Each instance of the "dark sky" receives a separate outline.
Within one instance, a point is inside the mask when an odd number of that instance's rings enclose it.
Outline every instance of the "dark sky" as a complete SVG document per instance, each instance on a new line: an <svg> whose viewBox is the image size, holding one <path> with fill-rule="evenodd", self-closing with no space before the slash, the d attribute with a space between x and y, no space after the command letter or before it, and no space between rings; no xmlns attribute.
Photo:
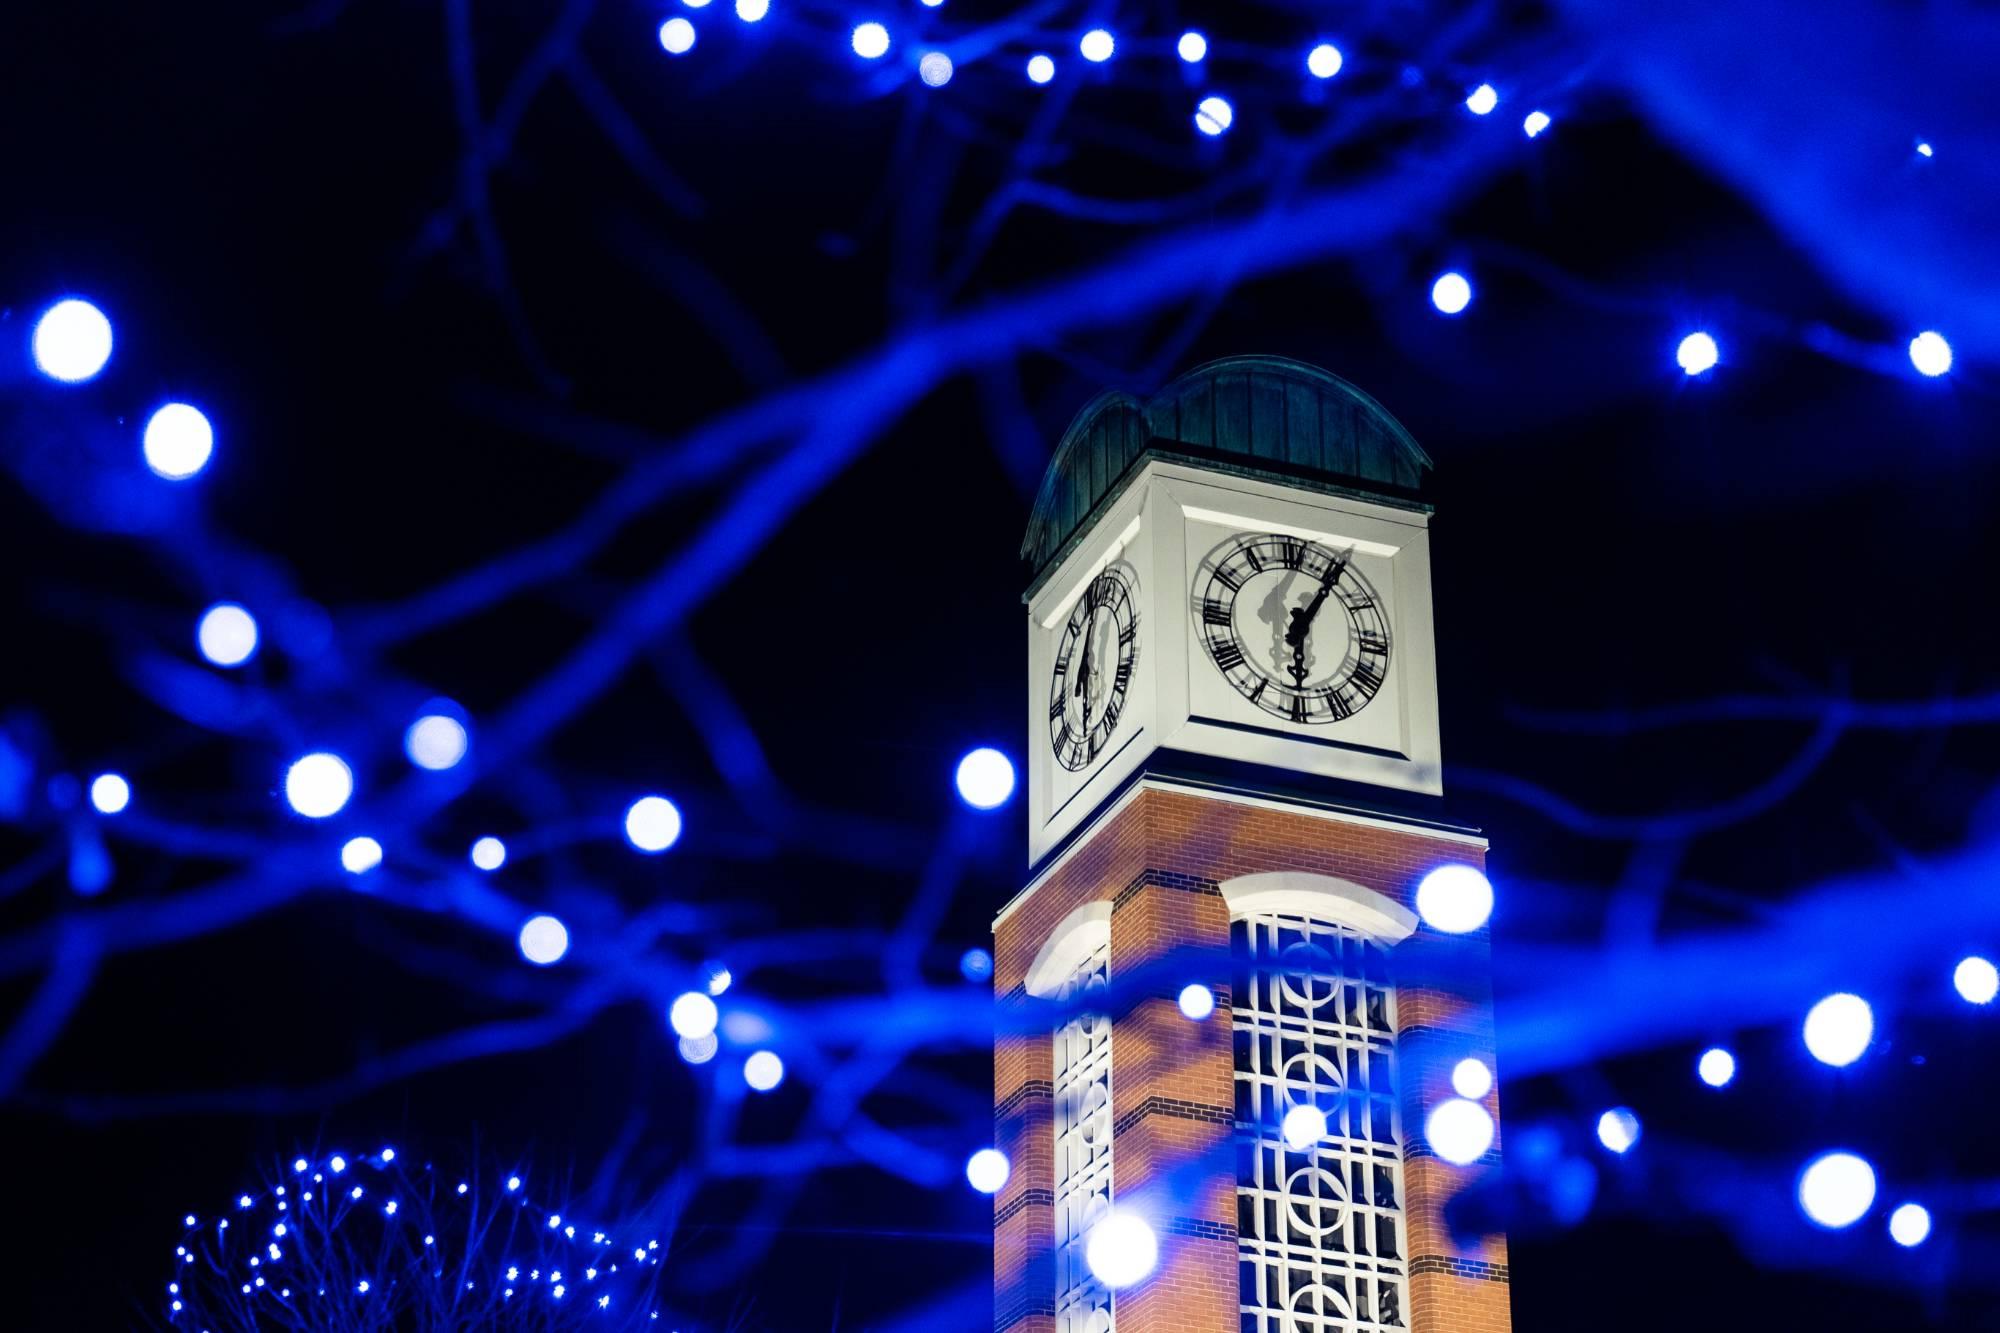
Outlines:
<svg viewBox="0 0 2000 1333"><path fill-rule="evenodd" d="M1517 1237L1512 1255L1518 1328L1990 1327L1992 1217L1960 1217L1917 1263L1873 1238L1837 1271L1782 1272L1652 1174L1780 1172L1831 1140L1863 1141L1887 1174L1942 1186L1989 1178L1992 1040L1912 995L1869 1072L1836 1080L1806 1063L1789 1028L1741 1035L1747 1075L1725 1103L1695 1087L1683 1045L1506 1084L1509 944L1596 946L1613 886L1647 855L1627 840L1579 835L1453 770L1525 777L1593 810L1637 814L1718 806L1782 768L1811 730L1799 724L1686 726L1624 739L1551 735L1528 714L1806 691L1913 700L1993 688L1996 463L1991 384L1975 364L1937 384L1863 369L1809 349L1807 325L1896 345L1907 333L1846 299L1757 211L1588 84L1567 93L1556 130L1443 212L1414 215L1384 244L1240 285L1217 302L1167 370L1252 350L1319 363L1377 396L1437 459L1434 552L1447 781L1455 814L1488 830L1500 899L1501 1069L1508 1116L1586 1119L1614 1099L1642 1107L1660 1156L1608 1174L1598 1213L1575 1230ZM6 207L0 211L0 314L11 341L54 295L86 290L115 315L119 354L92 403L132 425L162 396L193 396L219 425L218 463L200 483L209 528L274 557L333 615L403 597L558 526L643 454L761 392L844 365L912 321L1095 264L1145 233L1033 214L1008 227L960 294L939 296L939 274L1028 124L1026 83L965 74L933 107L909 86L872 96L835 35L745 37L716 15L686 63L660 56L650 6L601 5L581 49L679 186L651 190L566 86L538 97L491 188L514 283L496 295L467 236L419 249L459 170L442 17L430 6L360 2L287 27L262 6L18 6L0 20ZM799 800L880 820L843 858L768 839L728 792L697 731L641 667L560 732L542 757L578 803L658 784L688 810L691 837L669 866L584 846L559 864L618 884L628 903L750 904L765 924L890 925L907 901L934 832L954 816L945 775L968 744L1023 745L1019 542L1033 477L1072 412L1109 383L1134 388L1183 308L1051 338L992 381L952 376L768 538L693 616L686 641L745 709L779 778ZM116 960L0 1120L12 1163L16 1327L117 1327L149 1309L183 1210L226 1195L269 1157L335 1138L488 1145L588 1172L638 1117L634 1190L675 1163L696 1089L644 1007L623 1005L559 1044L454 1067L308 1113L72 1119L53 1100L304 1082L506 1007L397 962L458 928L328 891L238 929ZM265 818L282 743L204 739L132 687L132 663L147 644L180 644L232 559L216 546L205 581L102 519L73 476L111 436L7 365L0 393L9 476L0 489L5 707L74 772L118 763L193 824ZM1659 925L1671 935L1771 920L1822 879L1949 851L2000 825L1991 732L1938 728L1856 734L1770 808L1677 847ZM869 1327L916 1295L976 1280L987 1262L985 1200L848 1170L814 1180L744 1300L749 1328ZM714 512L722 490L697 487L652 509L576 575L399 649L378 705L394 716L421 682L480 716L499 710ZM1117 199L1176 193L1259 152L1253 129L1214 146L1158 131L1187 98L1171 65L1133 61L1080 97L1060 180ZM987 825L928 966L942 981L1021 880L1025 841L1019 807ZM543 5L474 8L487 106L546 21ZM114 893L170 894L214 867L131 848ZM460 848L503 805L477 789L425 831L438 849ZM68 893L57 869L0 905L9 934L58 910ZM1424 301L1430 274L1454 262L1477 276L1474 309L1447 322ZM1725 364L1698 382L1674 369L1674 342L1697 325L1717 332ZM1276 8L1241 18L1239 42L1290 41L1300 22ZM1395 161L1393 138L1324 166L1330 180ZM0 828L5 861L32 857L51 832ZM630 427L564 445L549 433L582 418ZM960 1053L930 1064L977 1090L984 1062ZM1422 19L1385 17L1378 65ZM539 347L540 370L507 327L515 300ZM471 956L501 973L516 966L503 941Z"/></svg>

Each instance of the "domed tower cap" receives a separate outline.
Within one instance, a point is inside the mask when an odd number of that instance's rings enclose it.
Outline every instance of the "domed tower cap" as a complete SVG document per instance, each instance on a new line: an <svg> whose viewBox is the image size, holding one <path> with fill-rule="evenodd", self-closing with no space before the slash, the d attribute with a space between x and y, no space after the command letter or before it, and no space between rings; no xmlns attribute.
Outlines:
<svg viewBox="0 0 2000 1333"><path fill-rule="evenodd" d="M1433 462L1401 424L1368 394L1325 370L1285 358L1252 355L1227 358L1196 367L1145 400L1118 389L1100 394L1076 416L1056 449L1034 505L1021 551L1037 585L1102 511L1111 505L1149 458L1164 458L1237 475L1253 476L1428 512L1422 489Z"/></svg>

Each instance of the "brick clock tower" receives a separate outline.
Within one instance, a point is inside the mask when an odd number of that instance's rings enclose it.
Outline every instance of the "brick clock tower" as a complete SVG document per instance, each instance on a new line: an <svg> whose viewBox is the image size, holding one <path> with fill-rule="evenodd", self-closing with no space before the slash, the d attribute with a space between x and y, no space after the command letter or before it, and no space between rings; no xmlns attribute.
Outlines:
<svg viewBox="0 0 2000 1333"><path fill-rule="evenodd" d="M1452 1071L1467 1058L1494 1065L1486 929L1444 935L1415 912L1418 883L1442 865L1484 866L1485 839L1444 819L1424 481L1431 461L1402 426L1366 394L1324 371L1278 358L1237 357L1198 368L1148 400L1107 392L1081 412L1056 451L1028 526L1030 880L995 920L995 1135L1014 1168L994 1202L995 1333L1504 1333L1511 1327L1504 1237L1455 1235L1444 1223L1446 1200L1498 1165L1498 1139L1469 1165L1451 1165L1425 1146L1425 1118L1454 1095ZM1480 1127L1499 1120L1492 1088L1472 1087L1487 1115L1456 1105Z"/></svg>

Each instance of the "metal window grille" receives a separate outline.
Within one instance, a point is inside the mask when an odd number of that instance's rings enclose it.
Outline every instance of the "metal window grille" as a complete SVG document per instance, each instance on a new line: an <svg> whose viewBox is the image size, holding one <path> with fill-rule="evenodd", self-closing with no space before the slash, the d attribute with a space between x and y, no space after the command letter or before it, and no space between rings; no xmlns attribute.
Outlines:
<svg viewBox="0 0 2000 1333"><path fill-rule="evenodd" d="M1078 966L1059 992L1060 1001L1088 1006L1058 1030L1054 1038L1055 1230L1057 1269L1057 1333L1112 1333L1113 1295L1089 1270L1084 1258L1087 1231L1110 1207L1112 1186L1111 1019L1100 1004L1108 988L1109 941Z"/></svg>
<svg viewBox="0 0 2000 1333"><path fill-rule="evenodd" d="M1263 914L1232 924L1240 1302L1240 1333L1372 1333L1408 1327L1407 1273L1400 1130L1395 1094L1394 1003L1386 949L1354 930L1300 916ZM1281 1128L1287 1111L1306 1104L1319 1108L1329 1126L1325 1137L1298 1150L1287 1146Z"/></svg>

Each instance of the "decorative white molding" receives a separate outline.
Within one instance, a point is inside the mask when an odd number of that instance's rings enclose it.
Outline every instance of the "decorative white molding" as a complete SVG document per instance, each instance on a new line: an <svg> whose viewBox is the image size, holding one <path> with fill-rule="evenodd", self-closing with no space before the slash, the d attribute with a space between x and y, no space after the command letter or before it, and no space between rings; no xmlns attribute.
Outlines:
<svg viewBox="0 0 2000 1333"><path fill-rule="evenodd" d="M1042 998L1054 997L1092 955L1110 943L1112 903L1107 900L1086 903L1071 912L1051 933L1027 971L1024 987L1029 995Z"/></svg>
<svg viewBox="0 0 2000 1333"><path fill-rule="evenodd" d="M1351 881L1319 874L1287 871L1240 876L1221 883L1219 889L1229 908L1232 920L1255 916L1303 917L1349 927L1386 946L1400 942L1416 930L1419 920L1415 913L1382 894Z"/></svg>

